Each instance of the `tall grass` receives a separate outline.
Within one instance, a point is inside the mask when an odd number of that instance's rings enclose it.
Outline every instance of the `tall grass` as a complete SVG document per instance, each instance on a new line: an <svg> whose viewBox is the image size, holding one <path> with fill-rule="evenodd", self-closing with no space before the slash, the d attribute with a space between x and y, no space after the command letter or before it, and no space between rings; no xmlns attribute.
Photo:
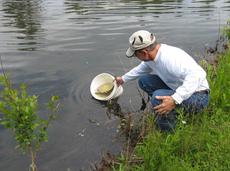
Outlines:
<svg viewBox="0 0 230 171"><path fill-rule="evenodd" d="M175 133L171 134L163 133L156 130L151 130L141 144L137 144L134 151L135 157L143 159L141 163L125 165L124 160L128 160L123 156L120 160L120 164L118 168L113 170L128 171L126 170L137 171L152 171L156 170L165 171L196 171L200 170L205 171L226 171L230 170L230 94L230 50L228 50L223 54L218 54L218 63L216 66L206 65L211 92L210 97L210 103L208 108L204 112L191 116L181 113L178 117L178 124ZM230 29L227 29L227 35L230 39Z"/></svg>

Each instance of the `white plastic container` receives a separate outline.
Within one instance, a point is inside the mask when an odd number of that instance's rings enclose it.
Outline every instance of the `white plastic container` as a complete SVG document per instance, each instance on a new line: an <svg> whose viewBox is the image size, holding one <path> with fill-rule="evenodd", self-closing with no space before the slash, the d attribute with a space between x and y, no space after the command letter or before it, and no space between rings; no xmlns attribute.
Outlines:
<svg viewBox="0 0 230 171"><path fill-rule="evenodd" d="M118 97L123 93L123 88L120 84L120 86L117 86L117 84L115 80L114 81L115 77L108 73L102 73L98 75L92 80L90 87L90 90L91 94L95 99L103 101L107 101ZM114 85L112 92L106 96L100 96L100 95L96 93L98 88L99 87L106 83L113 83L113 87Z"/></svg>

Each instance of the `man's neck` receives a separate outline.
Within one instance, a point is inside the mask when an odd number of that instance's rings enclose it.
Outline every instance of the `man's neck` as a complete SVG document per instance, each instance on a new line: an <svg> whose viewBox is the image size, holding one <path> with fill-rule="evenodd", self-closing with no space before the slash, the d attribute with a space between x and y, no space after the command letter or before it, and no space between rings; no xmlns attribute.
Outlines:
<svg viewBox="0 0 230 171"><path fill-rule="evenodd" d="M155 60L156 56L161 45L162 44L157 44L155 48L152 50L150 54L151 54L151 57L153 61Z"/></svg>

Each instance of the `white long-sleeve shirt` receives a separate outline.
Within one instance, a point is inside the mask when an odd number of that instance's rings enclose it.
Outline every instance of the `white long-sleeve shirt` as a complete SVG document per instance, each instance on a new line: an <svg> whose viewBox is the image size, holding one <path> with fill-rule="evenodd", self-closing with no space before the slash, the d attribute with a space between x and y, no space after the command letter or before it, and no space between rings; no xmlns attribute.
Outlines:
<svg viewBox="0 0 230 171"><path fill-rule="evenodd" d="M197 64L195 60L183 50L176 47L170 46L162 43L159 49L154 60L152 61L142 62L137 66L121 77L126 82L137 78L146 74L151 73L158 75L167 86L173 90L176 92L171 96L179 105L184 100L188 99L194 92L209 89L209 86L206 77L206 73L201 66Z"/></svg>

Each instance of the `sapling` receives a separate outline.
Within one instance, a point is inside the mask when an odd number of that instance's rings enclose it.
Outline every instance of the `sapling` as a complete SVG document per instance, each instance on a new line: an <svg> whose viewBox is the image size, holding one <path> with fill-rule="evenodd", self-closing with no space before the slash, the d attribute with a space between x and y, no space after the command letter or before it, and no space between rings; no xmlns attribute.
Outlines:
<svg viewBox="0 0 230 171"><path fill-rule="evenodd" d="M5 127L10 129L13 133L17 143L17 147L24 153L29 154L31 158L30 170L37 171L36 160L36 155L40 148L42 143L47 141L48 139L47 129L51 121L55 119L55 114L57 111L59 105L57 96L52 96L49 103L47 108L51 111L47 116L46 119L42 118L38 115L38 96L34 95L27 95L26 85L22 84L19 89L12 88L11 83L3 69L3 73L0 77L1 90L0 95L0 112L2 115L0 122Z"/></svg>

